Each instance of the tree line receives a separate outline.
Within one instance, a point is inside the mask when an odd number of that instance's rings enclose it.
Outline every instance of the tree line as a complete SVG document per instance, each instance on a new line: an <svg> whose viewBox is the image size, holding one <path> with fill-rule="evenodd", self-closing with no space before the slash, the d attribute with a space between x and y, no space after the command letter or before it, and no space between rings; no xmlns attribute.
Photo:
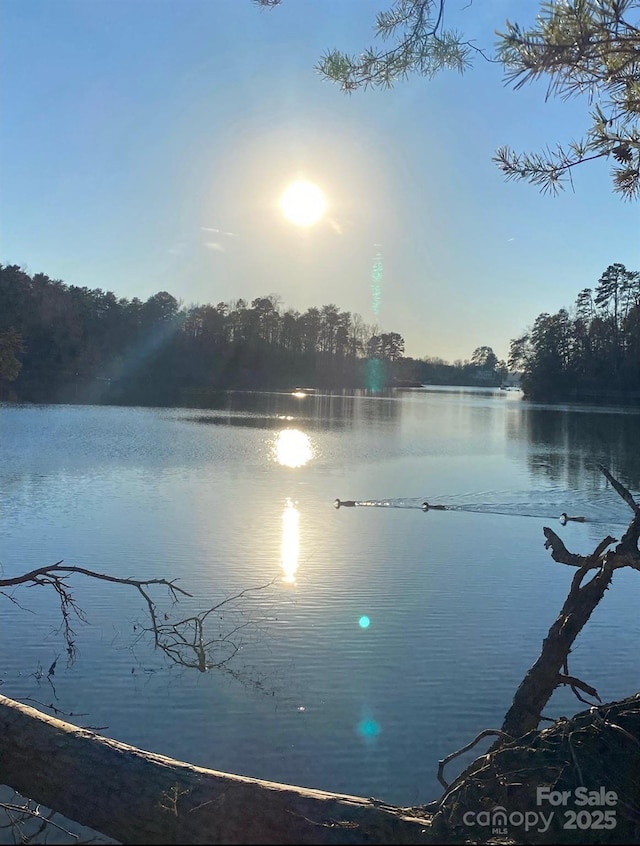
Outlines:
<svg viewBox="0 0 640 846"><path fill-rule="evenodd" d="M483 345L474 350L470 359L466 360L458 360L450 363L439 357L429 356L419 360L406 360L399 363L400 368L405 367L408 373L412 373L414 379L425 385L492 387L502 386L508 380L509 374L507 365L503 360L499 360L493 349L489 346Z"/></svg>
<svg viewBox="0 0 640 846"><path fill-rule="evenodd" d="M301 385L355 387L364 386L366 360L374 358L380 361L385 382L393 378L393 366L404 354L404 339L397 332L384 332L365 323L360 315L342 311L334 304L309 308L303 313L291 309L281 310L280 299L277 295L260 296L249 303L241 298L232 302L185 307L165 290L144 300L119 298L112 292L66 284L38 272L31 276L17 265L0 266L0 387L4 397L32 401L88 401L174 404L190 392L230 389L275 389Z"/></svg>
<svg viewBox="0 0 640 846"><path fill-rule="evenodd" d="M535 400L588 400L593 399L640 400L640 272L627 270L623 264L615 263L607 267L594 289L586 288L580 292L571 311L563 308L554 314L542 313L536 319L531 329L521 337L511 341L508 367L522 372L521 383L525 396Z"/></svg>
<svg viewBox="0 0 640 846"><path fill-rule="evenodd" d="M0 265L0 398L27 401L99 402L171 405L205 402L210 391L290 389L298 385L322 388L363 388L373 390L408 384L500 385L508 371L489 346L478 347L469 360L450 363L438 358L416 359L404 356L405 342L399 332L385 332L333 304L309 308L303 312L282 308L280 297L273 294L252 299L185 307L167 291L158 292L144 301L117 297L113 292L66 284L41 273L30 275L17 265Z"/></svg>

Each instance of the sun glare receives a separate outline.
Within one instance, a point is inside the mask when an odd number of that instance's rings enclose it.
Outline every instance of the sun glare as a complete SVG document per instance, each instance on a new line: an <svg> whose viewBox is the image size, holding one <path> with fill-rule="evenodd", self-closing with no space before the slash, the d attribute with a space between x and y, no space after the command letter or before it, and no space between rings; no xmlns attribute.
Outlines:
<svg viewBox="0 0 640 846"><path fill-rule="evenodd" d="M281 565L284 572L284 581L291 584L295 584L295 574L298 568L299 551L300 541L299 518L299 513L293 502L288 497L286 501L286 506L282 516L282 534L281 557Z"/></svg>
<svg viewBox="0 0 640 846"><path fill-rule="evenodd" d="M327 200L322 190L315 183L304 180L297 180L289 185L285 190L280 200L280 206L285 218L295 225L302 227L310 227L319 221L323 216L327 208Z"/></svg>
<svg viewBox="0 0 640 846"><path fill-rule="evenodd" d="M314 456L314 451L309 437L301 431L296 429L286 429L279 432L275 440L274 447L275 460L281 465L293 468L297 468L306 465Z"/></svg>

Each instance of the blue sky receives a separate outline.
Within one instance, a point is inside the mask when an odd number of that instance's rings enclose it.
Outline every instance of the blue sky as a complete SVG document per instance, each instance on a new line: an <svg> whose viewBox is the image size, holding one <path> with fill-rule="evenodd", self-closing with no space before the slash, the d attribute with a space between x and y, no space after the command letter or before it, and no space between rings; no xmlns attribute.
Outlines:
<svg viewBox="0 0 640 846"><path fill-rule="evenodd" d="M407 355L465 359L485 343L506 358L510 339L522 334L540 312L571 306L582 287L593 287L608 264L618 262L640 271L640 207L617 198L611 191L607 162L576 169L574 190L550 198L526 183L506 183L490 157L501 143L526 151L579 137L589 124L585 102L544 102L544 83L514 92L503 85L501 67L479 62L463 76L445 72L432 81L415 77L389 91L363 91L346 96L312 70L327 47L355 52L371 43L373 18L385 0L286 0L275 10L261 10L249 0L2 0L0 68L0 259L67 282L143 299L165 289L187 305L279 294L286 309L333 303L405 338ZM537 4L523 0L486 0L462 11L462 0L448 3L450 19L489 49L506 17L528 24ZM323 187L329 203L327 217L304 231L284 219L277 204L286 185L301 175ZM375 315L371 287L374 256L380 250L383 268L379 315Z"/></svg>

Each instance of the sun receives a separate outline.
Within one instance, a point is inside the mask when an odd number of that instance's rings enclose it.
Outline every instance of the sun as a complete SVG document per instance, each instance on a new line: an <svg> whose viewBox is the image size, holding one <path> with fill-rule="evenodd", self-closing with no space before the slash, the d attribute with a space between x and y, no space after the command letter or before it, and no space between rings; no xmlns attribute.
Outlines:
<svg viewBox="0 0 640 846"><path fill-rule="evenodd" d="M285 190L280 200L280 207L286 219L298 227L310 227L319 221L323 216L327 208L327 200L322 190L315 183L305 180L298 180L291 183Z"/></svg>

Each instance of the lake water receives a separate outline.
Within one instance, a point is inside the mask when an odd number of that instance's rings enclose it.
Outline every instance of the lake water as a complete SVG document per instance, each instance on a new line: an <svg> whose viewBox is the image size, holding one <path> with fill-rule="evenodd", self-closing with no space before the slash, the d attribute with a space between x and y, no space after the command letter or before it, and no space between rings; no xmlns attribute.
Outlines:
<svg viewBox="0 0 640 846"><path fill-rule="evenodd" d="M163 409L75 406L0 406L0 560L6 576L59 561L120 576L176 578L195 598L184 602L184 610L204 609L242 589L263 586L211 621L216 633L247 623L234 637L241 647L232 664L239 675L170 668L139 635L145 607L134 590L74 576L74 592L89 622L75 625L79 655L67 668L54 595L42 588L16 591L21 608L4 600L0 662L1 692L78 714L72 721L101 728L104 735L213 769L406 804L426 803L440 794L436 762L487 728L498 728L521 678L540 652L541 642L562 605L574 570L553 562L544 546L543 525L554 527L571 551L588 554L607 533L619 537L632 514L595 467L601 461L636 494L640 488L640 414L630 410L532 405L514 391L433 388L383 397L228 393L214 409ZM569 671L596 687L605 702L640 689L638 573L620 572L574 648ZM585 708L568 692L558 690L545 713L555 717ZM558 524L562 512L585 515L587 523ZM54 690L42 676L58 655ZM419 506L425 499L451 508L424 513ZM372 505L335 509L336 497ZM178 614L158 593L167 614Z"/></svg>

